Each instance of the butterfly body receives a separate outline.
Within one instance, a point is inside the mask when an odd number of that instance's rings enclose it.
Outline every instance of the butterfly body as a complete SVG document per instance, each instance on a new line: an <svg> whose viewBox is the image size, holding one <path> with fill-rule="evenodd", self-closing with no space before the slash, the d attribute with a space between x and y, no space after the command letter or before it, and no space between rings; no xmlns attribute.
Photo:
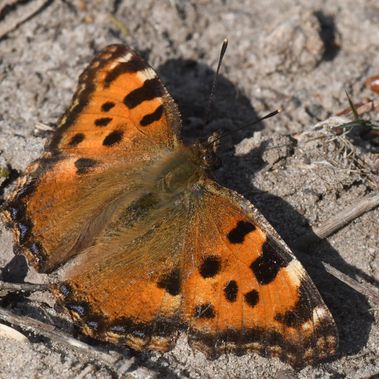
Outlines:
<svg viewBox="0 0 379 379"><path fill-rule="evenodd" d="M158 168L158 174L155 180L158 188L164 193L181 193L184 191L191 191L193 185L202 181L207 177L205 163L202 159L201 151L197 145L190 147L183 147L173 152Z"/></svg>
<svg viewBox="0 0 379 379"><path fill-rule="evenodd" d="M126 345L138 350L149 349L166 351L172 348L180 330L185 331L192 346L213 357L227 351L239 353L253 351L266 356L276 356L293 365L317 362L334 354L338 338L333 318L308 275L281 238L255 207L240 195L219 185L209 177L209 171L214 161L203 143L185 147L180 138L181 119L175 104L155 73L132 49L119 45L110 45L98 55L80 77L78 89L68 110L62 118L42 158L31 165L8 200L3 216L13 226L18 250L41 272L57 272L52 278L52 293L86 334L98 339Z"/></svg>

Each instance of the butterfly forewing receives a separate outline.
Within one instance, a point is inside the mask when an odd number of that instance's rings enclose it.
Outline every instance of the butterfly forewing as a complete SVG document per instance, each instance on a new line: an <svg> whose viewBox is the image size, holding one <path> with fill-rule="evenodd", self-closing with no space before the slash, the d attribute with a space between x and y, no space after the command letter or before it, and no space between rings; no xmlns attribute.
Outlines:
<svg viewBox="0 0 379 379"><path fill-rule="evenodd" d="M5 214L6 219L12 223L17 237L18 247L39 270L49 272L92 243L96 235L109 218L117 201L125 201L125 195L131 202L134 198L133 193L139 191L144 170L179 143L176 135L180 126L180 118L173 101L151 68L132 50L120 45L111 45L103 50L80 76L79 85L69 108L59 121L57 129L47 146L43 157L28 167L26 174L20 179L17 190L10 196Z"/></svg>

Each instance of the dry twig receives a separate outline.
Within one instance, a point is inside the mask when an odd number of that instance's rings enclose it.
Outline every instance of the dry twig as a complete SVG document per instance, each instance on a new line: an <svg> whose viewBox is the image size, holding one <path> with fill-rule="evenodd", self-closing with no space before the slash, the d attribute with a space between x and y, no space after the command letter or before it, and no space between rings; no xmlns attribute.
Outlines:
<svg viewBox="0 0 379 379"><path fill-rule="evenodd" d="M318 227L313 227L310 233L298 239L295 243L297 248L302 249L306 246L310 245L320 240L328 237L355 219L367 212L379 206L379 193L374 193L367 196L356 203L346 208L334 216Z"/></svg>
<svg viewBox="0 0 379 379"><path fill-rule="evenodd" d="M367 212L379 206L379 193L373 193L360 200L355 204L346 208L334 216L318 227L314 227L311 232L300 238L295 241L295 245L296 249L303 250L328 237L355 219ZM363 284L343 273L325 262L321 262L329 273L352 288L366 296L379 305L379 294L371 289L368 284Z"/></svg>
<svg viewBox="0 0 379 379"><path fill-rule="evenodd" d="M6 0L1 2L0 7L0 39L4 37L11 31L15 29L20 25L35 15L51 2L51 0L18 1L16 0Z"/></svg>
<svg viewBox="0 0 379 379"><path fill-rule="evenodd" d="M5 292L29 292L46 291L48 288L48 286L44 284L24 283L16 283L6 282L0 281L0 293Z"/></svg>
<svg viewBox="0 0 379 379"><path fill-rule="evenodd" d="M379 193L374 193L367 196L351 206L346 208L342 211L336 215L331 218L323 224L318 227L314 227L313 231L319 238L323 239L329 236L337 231L355 219L359 217L365 213L379 206Z"/></svg>
<svg viewBox="0 0 379 379"><path fill-rule="evenodd" d="M113 366L123 357L118 354L114 357L111 355L74 338L60 330L57 330L53 325L47 324L26 316L17 315L5 309L0 308L0 319L5 322L22 329L23 330L39 334L44 336L58 343L68 346L72 349L80 353L87 355L88 358L99 362L99 361L109 366Z"/></svg>
<svg viewBox="0 0 379 379"><path fill-rule="evenodd" d="M367 285L361 283L347 275L343 273L327 263L323 262L322 263L326 271L361 294L371 299L375 303L379 304L379 293L373 290Z"/></svg>

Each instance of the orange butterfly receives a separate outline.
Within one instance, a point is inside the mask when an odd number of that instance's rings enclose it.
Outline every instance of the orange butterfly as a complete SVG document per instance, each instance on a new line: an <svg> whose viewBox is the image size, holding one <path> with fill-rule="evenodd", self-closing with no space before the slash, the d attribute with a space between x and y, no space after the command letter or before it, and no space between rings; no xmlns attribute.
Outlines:
<svg viewBox="0 0 379 379"><path fill-rule="evenodd" d="M254 351L266 356L276 356L293 365L313 363L334 354L337 346L337 333L334 321L316 288L302 266L276 232L252 204L237 193L216 184L209 176L210 161L203 145L184 146L180 139L181 119L176 105L154 71L132 49L119 45L112 45L105 48L82 74L70 107L60 120L58 127L41 158L30 165L7 203L4 216L13 225L18 248L38 271L57 274L51 285L53 293L85 333L97 339L123 344L137 350L148 349L166 351L172 348L180 330L186 330L190 344L213 358L226 351L242 352Z"/></svg>

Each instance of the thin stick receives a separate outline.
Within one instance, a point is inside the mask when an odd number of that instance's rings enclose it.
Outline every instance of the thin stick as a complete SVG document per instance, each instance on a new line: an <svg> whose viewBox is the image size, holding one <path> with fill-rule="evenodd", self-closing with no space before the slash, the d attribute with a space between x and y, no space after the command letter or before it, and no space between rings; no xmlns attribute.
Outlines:
<svg viewBox="0 0 379 379"><path fill-rule="evenodd" d="M363 104L361 104L355 105L357 114L361 115L365 113L379 109L379 100L377 99L375 100L370 100ZM348 115L352 113L352 109L349 107L337 113L337 116Z"/></svg>
<svg viewBox="0 0 379 379"><path fill-rule="evenodd" d="M0 19L3 19L0 23L0 39L4 37L11 31L15 29L20 25L28 20L34 16L50 3L51 3L51 0L20 1L13 0L6 1L2 1L0 7Z"/></svg>
<svg viewBox="0 0 379 379"><path fill-rule="evenodd" d="M296 248L302 249L306 246L314 243L321 239L325 239L355 219L367 212L379 206L379 193L374 193L365 197L354 204L346 208L334 216L318 227L313 227L311 233L297 239L295 243Z"/></svg>
<svg viewBox="0 0 379 379"><path fill-rule="evenodd" d="M7 292L28 292L47 291L48 289L48 285L44 284L22 283L16 283L6 282L0 281L0 292L4 291Z"/></svg>
<svg viewBox="0 0 379 379"><path fill-rule="evenodd" d="M328 220L323 224L318 227L313 227L311 232L302 237L298 238L295 242L295 248L303 251L310 246L316 243L321 239L325 239L347 224L363 214L375 208L379 205L379 193L373 193L360 200L355 204L346 208L335 216ZM362 284L323 261L322 263L326 271L338 279L363 295L369 298L376 303L379 304L379 294L371 289L368 284Z"/></svg>
<svg viewBox="0 0 379 379"><path fill-rule="evenodd" d="M114 366L117 361L119 361L122 357L118 354L114 357L96 348L74 338L62 331L58 330L52 325L41 322L29 317L17 315L5 309L0 308L0 319L14 326L21 328L21 329L42 335L54 341L69 347L81 353L86 355L91 359L98 361L110 366Z"/></svg>
<svg viewBox="0 0 379 379"><path fill-rule="evenodd" d="M356 280L343 273L327 263L323 262L322 263L326 271L361 294L371 299L375 303L379 304L379 293L373 290L365 284L362 284Z"/></svg>
<svg viewBox="0 0 379 379"><path fill-rule="evenodd" d="M350 222L359 217L365 213L375 208L379 205L379 193L374 193L365 197L352 206L346 208L335 216L330 219L318 227L314 227L313 231L319 238L323 239L329 236L337 231Z"/></svg>

